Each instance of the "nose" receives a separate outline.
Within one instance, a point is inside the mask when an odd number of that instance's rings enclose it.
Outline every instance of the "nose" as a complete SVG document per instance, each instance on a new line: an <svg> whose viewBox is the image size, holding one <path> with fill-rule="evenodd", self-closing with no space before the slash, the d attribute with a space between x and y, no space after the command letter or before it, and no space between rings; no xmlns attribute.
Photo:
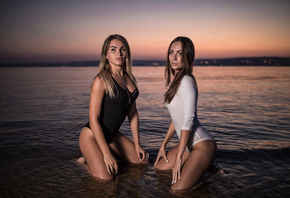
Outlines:
<svg viewBox="0 0 290 198"><path fill-rule="evenodd" d="M173 60L176 60L177 58L177 54L175 54L177 53L173 54Z"/></svg>
<svg viewBox="0 0 290 198"><path fill-rule="evenodd" d="M122 56L123 54L121 49L117 51L119 52L118 55Z"/></svg>

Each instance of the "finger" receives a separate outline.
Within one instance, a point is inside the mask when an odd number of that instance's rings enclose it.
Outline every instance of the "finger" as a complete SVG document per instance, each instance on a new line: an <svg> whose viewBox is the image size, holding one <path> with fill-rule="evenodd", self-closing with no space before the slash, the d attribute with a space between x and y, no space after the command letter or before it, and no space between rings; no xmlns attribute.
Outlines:
<svg viewBox="0 0 290 198"><path fill-rule="evenodd" d="M114 163L115 174L119 173L118 172L118 164L116 163Z"/></svg>
<svg viewBox="0 0 290 198"><path fill-rule="evenodd" d="M176 173L175 169L173 169L172 174L172 184L176 183L176 175L175 177Z"/></svg>
<svg viewBox="0 0 290 198"><path fill-rule="evenodd" d="M158 163L160 158L160 155L158 154L154 164L154 166L157 166Z"/></svg>
<svg viewBox="0 0 290 198"><path fill-rule="evenodd" d="M149 159L149 153L146 153L146 161L150 160Z"/></svg>
<svg viewBox="0 0 290 198"><path fill-rule="evenodd" d="M165 153L164 156L163 156L165 161L168 163L169 162Z"/></svg>
<svg viewBox="0 0 290 198"><path fill-rule="evenodd" d="M146 151L144 151L143 156L144 156L143 159L144 161L148 161L149 155Z"/></svg>
<svg viewBox="0 0 290 198"><path fill-rule="evenodd" d="M106 167L109 174L111 174L110 167L108 164Z"/></svg>
<svg viewBox="0 0 290 198"><path fill-rule="evenodd" d="M112 163L110 166L111 174L115 174L115 172L114 165Z"/></svg>
<svg viewBox="0 0 290 198"><path fill-rule="evenodd" d="M137 155L140 161L142 161L141 157L139 152L137 152Z"/></svg>
<svg viewBox="0 0 290 198"><path fill-rule="evenodd" d="M112 174L116 174L115 165L113 164L109 167L111 168L111 172Z"/></svg>
<svg viewBox="0 0 290 198"><path fill-rule="evenodd" d="M140 156L139 158L141 162L142 161L144 160L146 156L145 157L145 152L142 152L141 155L139 153ZM142 154L142 159L141 157Z"/></svg>
<svg viewBox="0 0 290 198"><path fill-rule="evenodd" d="M180 169L178 169L177 174L177 178L179 181L180 177Z"/></svg>
<svg viewBox="0 0 290 198"><path fill-rule="evenodd" d="M174 183L175 177L175 172L173 168L172 173L172 185Z"/></svg>
<svg viewBox="0 0 290 198"><path fill-rule="evenodd" d="M146 152L144 152L143 156L144 156L142 160L143 161L148 161L149 157L149 154Z"/></svg>

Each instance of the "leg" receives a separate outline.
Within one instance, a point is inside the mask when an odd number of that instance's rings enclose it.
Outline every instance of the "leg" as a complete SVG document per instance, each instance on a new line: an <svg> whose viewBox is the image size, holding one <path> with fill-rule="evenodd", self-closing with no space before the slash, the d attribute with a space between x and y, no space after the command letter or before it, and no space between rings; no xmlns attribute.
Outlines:
<svg viewBox="0 0 290 198"><path fill-rule="evenodd" d="M155 168L160 171L165 170L170 170L170 172L174 164L176 156L177 149L178 145L175 146L175 147L170 150L167 154L168 163L163 159L165 158L161 158L159 162ZM188 151L185 150L183 155L182 158L182 162L183 162L187 159L189 155Z"/></svg>
<svg viewBox="0 0 290 198"><path fill-rule="evenodd" d="M128 138L119 131L116 135L116 136L113 140L109 145L110 148L113 154L118 158L128 163L135 163L133 164L142 163L147 163L146 161L140 162L140 160L136 153L134 143Z"/></svg>
<svg viewBox="0 0 290 198"><path fill-rule="evenodd" d="M200 180L204 174L209 168L214 158L216 150L216 144L214 141L210 140L206 140L200 142L193 146L193 148L189 156L186 160L182 168L181 173L181 179L171 186L172 191L175 192L185 192L191 190Z"/></svg>
<svg viewBox="0 0 290 198"><path fill-rule="evenodd" d="M108 180L112 180L114 176L113 175L108 173L103 159L103 155L96 141L92 132L89 128L85 127L84 127L80 133L79 144L80 149L85 159L81 158L78 161L79 163L84 165L84 166L92 176L103 181ZM85 162L86 160L87 165L86 167Z"/></svg>

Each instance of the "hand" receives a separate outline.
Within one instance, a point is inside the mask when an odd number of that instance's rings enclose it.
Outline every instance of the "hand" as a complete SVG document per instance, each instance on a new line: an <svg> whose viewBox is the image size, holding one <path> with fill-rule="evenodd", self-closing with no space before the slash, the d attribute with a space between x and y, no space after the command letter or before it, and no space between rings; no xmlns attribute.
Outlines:
<svg viewBox="0 0 290 198"><path fill-rule="evenodd" d="M110 152L109 154L105 154L104 156L104 160L107 170L109 174L117 174L118 170L118 166L116 160L112 154Z"/></svg>
<svg viewBox="0 0 290 198"><path fill-rule="evenodd" d="M149 159L149 154L138 144L139 145L135 145L135 148L138 158L139 156L140 162L144 161L148 161ZM142 155L142 159L141 157Z"/></svg>
<svg viewBox="0 0 290 198"><path fill-rule="evenodd" d="M180 180L181 172L180 174L181 169L182 161L181 157L176 157L174 164L172 168L172 184L176 183L179 178Z"/></svg>
<svg viewBox="0 0 290 198"><path fill-rule="evenodd" d="M168 163L168 160L166 154L165 148L162 146L161 146L157 155L156 162L155 160L154 166L158 166L156 165L158 164L161 157L163 157L166 162Z"/></svg>

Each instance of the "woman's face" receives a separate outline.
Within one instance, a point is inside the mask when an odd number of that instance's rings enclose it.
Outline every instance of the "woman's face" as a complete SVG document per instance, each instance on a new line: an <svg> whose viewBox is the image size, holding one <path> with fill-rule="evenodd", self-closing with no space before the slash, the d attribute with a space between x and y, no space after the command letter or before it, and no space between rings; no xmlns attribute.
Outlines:
<svg viewBox="0 0 290 198"><path fill-rule="evenodd" d="M171 44L173 45L170 46L169 53L169 59L171 67L173 70L178 71L183 67L182 62L182 45L181 41L177 41Z"/></svg>
<svg viewBox="0 0 290 198"><path fill-rule="evenodd" d="M120 66L122 67L126 61L127 56L127 52L125 47L121 41L117 39L113 39L110 43L109 48L107 52L107 57L106 57L111 66Z"/></svg>

